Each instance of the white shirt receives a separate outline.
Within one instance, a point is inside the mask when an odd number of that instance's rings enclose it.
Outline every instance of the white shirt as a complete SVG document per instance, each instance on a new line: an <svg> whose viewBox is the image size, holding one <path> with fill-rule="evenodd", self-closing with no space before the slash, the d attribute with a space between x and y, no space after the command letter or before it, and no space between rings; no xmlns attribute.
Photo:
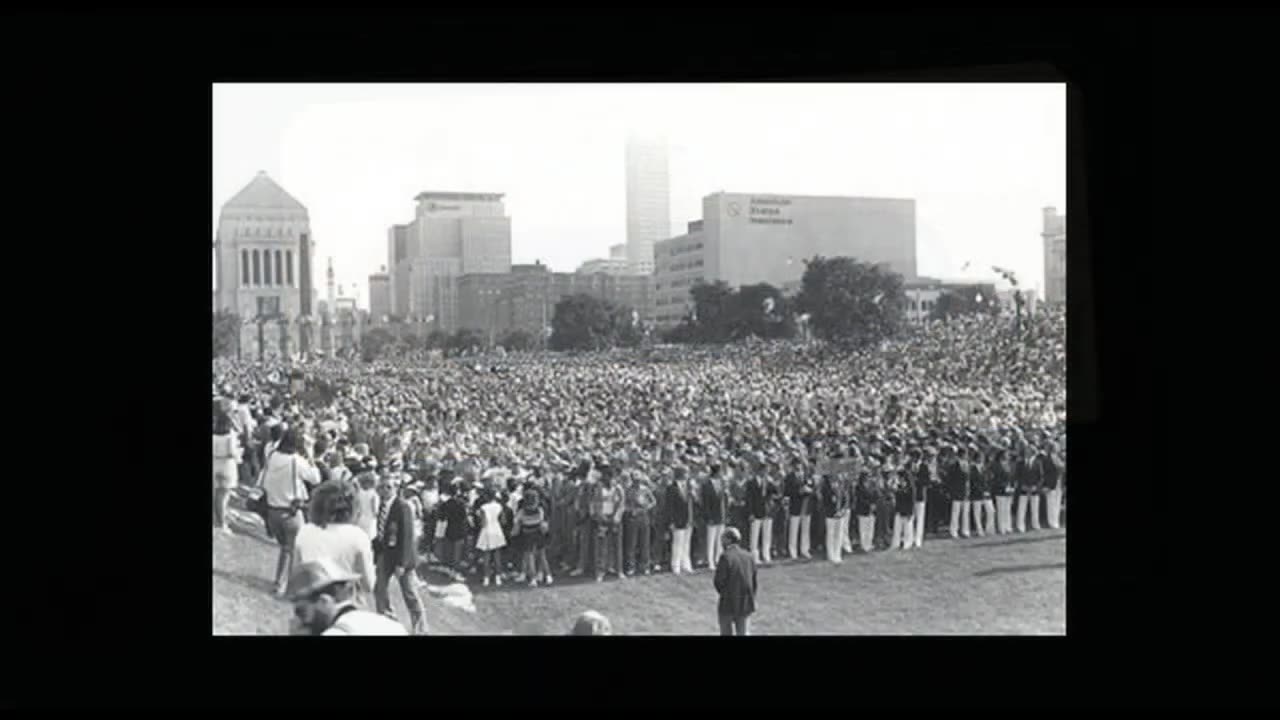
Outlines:
<svg viewBox="0 0 1280 720"><path fill-rule="evenodd" d="M294 547L294 567L325 558L332 560L343 570L361 575L361 589L371 593L375 580L375 569L370 536L358 526L348 523L336 523L323 527L307 523L299 530Z"/></svg>
<svg viewBox="0 0 1280 720"><path fill-rule="evenodd" d="M307 501L308 495L304 483L319 484L319 473L307 460L295 454L273 453L267 460L262 486L267 495L268 506L287 509L294 500Z"/></svg>
<svg viewBox="0 0 1280 720"><path fill-rule="evenodd" d="M323 636L407 636L408 632L400 623L377 613L357 609L346 612L329 628L322 633Z"/></svg>

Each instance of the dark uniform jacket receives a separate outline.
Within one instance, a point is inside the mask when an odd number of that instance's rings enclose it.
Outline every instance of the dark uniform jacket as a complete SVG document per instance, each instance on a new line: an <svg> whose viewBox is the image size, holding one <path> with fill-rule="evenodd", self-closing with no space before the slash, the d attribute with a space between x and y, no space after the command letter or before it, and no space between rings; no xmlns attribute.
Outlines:
<svg viewBox="0 0 1280 720"><path fill-rule="evenodd" d="M929 488L932 483L932 472L927 462L922 461L916 466L914 477L915 482L913 486L915 502L925 502Z"/></svg>
<svg viewBox="0 0 1280 720"><path fill-rule="evenodd" d="M843 482L834 475L825 475L822 481L821 488L821 505L823 516L827 518L836 518L843 512L846 502Z"/></svg>
<svg viewBox="0 0 1280 720"><path fill-rule="evenodd" d="M909 517L913 514L914 506L914 493L910 483L905 478L901 478L896 489L894 490L895 506L895 510L898 515Z"/></svg>
<svg viewBox="0 0 1280 720"><path fill-rule="evenodd" d="M1015 480L1019 490L1025 494L1036 492L1039 488L1041 482L1040 469L1035 459L1029 460L1023 459L1019 459L1015 467Z"/></svg>
<svg viewBox="0 0 1280 720"><path fill-rule="evenodd" d="M971 463L969 469L968 477L969 483L969 499L975 501L985 500L991 498L991 492L986 469L981 465L977 463Z"/></svg>
<svg viewBox="0 0 1280 720"><path fill-rule="evenodd" d="M804 478L799 473L792 471L786 476L784 494L788 500L788 508L790 516L801 516L810 512L812 493Z"/></svg>
<svg viewBox="0 0 1280 720"><path fill-rule="evenodd" d="M1055 459L1049 453L1042 453L1039 458L1039 466L1041 477L1041 485L1044 490L1056 490L1059 484L1060 468Z"/></svg>
<svg viewBox="0 0 1280 720"><path fill-rule="evenodd" d="M736 544L726 548L717 564L714 579L714 586L719 594L718 613L723 616L738 617L748 616L756 610L755 597L758 588L755 562L750 553Z"/></svg>
<svg viewBox="0 0 1280 720"><path fill-rule="evenodd" d="M717 480L709 478L704 480L700 489L701 497L702 516L707 525L716 525L725 523L728 509L728 493L724 486L726 481L722 477ZM719 489L715 486L717 482L721 483Z"/></svg>
<svg viewBox="0 0 1280 720"><path fill-rule="evenodd" d="M745 486L747 509L750 519L765 519L768 515L768 510L766 496L767 489L759 477L753 475L746 481Z"/></svg>
<svg viewBox="0 0 1280 720"><path fill-rule="evenodd" d="M1012 496L1015 491L1015 485L1012 474L1005 466L1003 462L997 461L993 461L988 468L988 475L990 479L990 485L992 492L997 495Z"/></svg>
<svg viewBox="0 0 1280 720"><path fill-rule="evenodd" d="M948 493L952 501L961 501L967 498L968 472L966 466L959 462L953 462L947 466L945 473L945 481Z"/></svg>
<svg viewBox="0 0 1280 720"><path fill-rule="evenodd" d="M393 501L382 533L372 542L376 563L381 566L411 570L417 567L417 553L413 513L408 503L397 496Z"/></svg>
<svg viewBox="0 0 1280 720"><path fill-rule="evenodd" d="M870 479L866 473L863 473L861 482L855 487L854 494L854 513L859 516L871 516L873 513L873 508L875 500L874 494L870 487Z"/></svg>
<svg viewBox="0 0 1280 720"><path fill-rule="evenodd" d="M675 529L687 529L691 527L694 521L694 500L690 493L683 492L678 482L673 482L667 486L665 508L666 516L671 526Z"/></svg>

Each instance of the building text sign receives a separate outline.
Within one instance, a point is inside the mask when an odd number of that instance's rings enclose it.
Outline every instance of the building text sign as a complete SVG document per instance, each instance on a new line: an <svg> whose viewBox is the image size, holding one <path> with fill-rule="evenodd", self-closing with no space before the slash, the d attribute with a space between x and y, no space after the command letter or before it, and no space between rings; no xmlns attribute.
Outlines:
<svg viewBox="0 0 1280 720"><path fill-rule="evenodd" d="M793 222L789 215L791 200L786 198L768 197L750 197L745 210L739 201L729 202L727 210L728 214L732 217L746 216L750 224L778 225L789 225Z"/></svg>

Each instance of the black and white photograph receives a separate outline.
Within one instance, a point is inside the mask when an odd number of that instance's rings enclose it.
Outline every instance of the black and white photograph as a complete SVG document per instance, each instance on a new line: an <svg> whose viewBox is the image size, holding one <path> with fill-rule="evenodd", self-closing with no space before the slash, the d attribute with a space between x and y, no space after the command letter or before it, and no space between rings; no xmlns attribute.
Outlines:
<svg viewBox="0 0 1280 720"><path fill-rule="evenodd" d="M1065 636L1067 631L1067 84L1062 82L288 83L212 84L212 635Z"/></svg>

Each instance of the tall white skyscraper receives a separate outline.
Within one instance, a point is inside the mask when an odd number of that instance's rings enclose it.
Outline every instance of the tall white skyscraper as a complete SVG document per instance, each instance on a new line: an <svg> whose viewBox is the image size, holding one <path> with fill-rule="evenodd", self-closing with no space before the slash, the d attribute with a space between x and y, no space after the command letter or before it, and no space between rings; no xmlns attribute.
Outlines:
<svg viewBox="0 0 1280 720"><path fill-rule="evenodd" d="M669 198L668 150L664 139L630 136L627 141L626 156L627 228L626 257L632 271L639 274L652 274L654 266L653 248L655 243L671 237Z"/></svg>

